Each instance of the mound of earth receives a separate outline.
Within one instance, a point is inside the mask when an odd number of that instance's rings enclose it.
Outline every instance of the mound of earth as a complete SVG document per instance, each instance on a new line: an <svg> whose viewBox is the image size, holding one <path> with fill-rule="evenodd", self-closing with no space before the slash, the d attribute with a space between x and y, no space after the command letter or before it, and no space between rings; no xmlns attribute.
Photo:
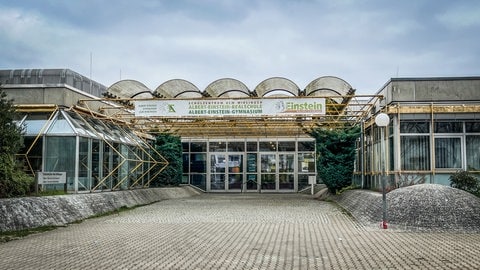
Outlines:
<svg viewBox="0 0 480 270"><path fill-rule="evenodd" d="M480 231L480 198L477 197L467 192L447 186L435 184L420 184L394 190L387 194L388 212L388 219L389 223L406 228L465 231Z"/></svg>
<svg viewBox="0 0 480 270"><path fill-rule="evenodd" d="M397 189L392 191L387 194L387 220L389 224L389 228L394 228L412 230L437 231L480 232L480 198L464 191L447 186L435 184L421 184ZM347 210L359 221L364 224L369 225L375 224L379 225L382 219L382 193L365 190L350 190L332 198L334 200Z"/></svg>

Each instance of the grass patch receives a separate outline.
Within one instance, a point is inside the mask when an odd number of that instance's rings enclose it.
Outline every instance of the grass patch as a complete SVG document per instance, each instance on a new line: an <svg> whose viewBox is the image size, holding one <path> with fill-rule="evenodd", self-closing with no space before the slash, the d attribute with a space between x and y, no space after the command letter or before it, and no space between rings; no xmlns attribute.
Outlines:
<svg viewBox="0 0 480 270"><path fill-rule="evenodd" d="M44 191L39 191L39 196L51 196L64 195L68 194L63 190L42 190Z"/></svg>
<svg viewBox="0 0 480 270"><path fill-rule="evenodd" d="M53 230L57 228L57 226L44 226L40 227L29 229L20 230L4 232L0 232L0 243L8 242L14 240L19 239L21 238L32 234L45 232Z"/></svg>

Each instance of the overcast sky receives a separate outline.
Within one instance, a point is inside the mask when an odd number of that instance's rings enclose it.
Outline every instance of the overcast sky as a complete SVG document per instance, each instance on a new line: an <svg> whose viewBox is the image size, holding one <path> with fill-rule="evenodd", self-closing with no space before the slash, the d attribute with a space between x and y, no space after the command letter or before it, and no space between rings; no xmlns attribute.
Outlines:
<svg viewBox="0 0 480 270"><path fill-rule="evenodd" d="M35 68L69 68L108 86L122 79L136 79L151 89L170 79L186 79L203 91L209 83L222 78L234 78L243 82L252 90L262 81L271 77L284 77L294 81L302 90L310 82L319 77L329 75L340 77L348 82L361 94L373 94L393 77L480 76L480 0L413 0L409 1L369 0L192 0L70 0L0 0L0 69Z"/></svg>

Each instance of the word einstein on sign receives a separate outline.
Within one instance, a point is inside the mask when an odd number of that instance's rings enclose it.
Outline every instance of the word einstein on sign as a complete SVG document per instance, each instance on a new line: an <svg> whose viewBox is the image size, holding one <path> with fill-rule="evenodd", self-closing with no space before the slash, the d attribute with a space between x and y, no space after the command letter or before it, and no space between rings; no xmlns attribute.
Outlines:
<svg viewBox="0 0 480 270"><path fill-rule="evenodd" d="M135 101L135 116L140 117L168 116L177 117L186 117L190 116L194 117L203 116L210 117L233 116L257 116L304 115L325 115L325 99L321 98L287 98L281 99L267 98L265 99L227 99L189 100L147 100Z"/></svg>

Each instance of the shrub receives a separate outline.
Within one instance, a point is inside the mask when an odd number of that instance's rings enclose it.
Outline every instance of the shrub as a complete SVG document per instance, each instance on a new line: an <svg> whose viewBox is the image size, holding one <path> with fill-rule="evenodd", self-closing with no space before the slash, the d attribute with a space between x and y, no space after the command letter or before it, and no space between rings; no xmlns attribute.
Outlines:
<svg viewBox="0 0 480 270"><path fill-rule="evenodd" d="M449 180L451 181L450 185L452 187L460 189L469 192L478 196L480 196L480 184L479 179L478 179L474 176L468 172L461 170L463 171L458 171L454 174L450 176Z"/></svg>
<svg viewBox="0 0 480 270"><path fill-rule="evenodd" d="M168 166L151 182L151 186L178 186L181 182L183 166L182 153L182 148L181 141L180 137L169 134L160 134L156 136L155 146L156 150L168 161Z"/></svg>
<svg viewBox="0 0 480 270"><path fill-rule="evenodd" d="M352 175L355 157L355 143L360 134L360 128L353 127L349 128L335 130L323 129L319 129L312 131L311 135L316 139L317 151L317 171L319 176L332 193L335 193L339 190L352 184Z"/></svg>
<svg viewBox="0 0 480 270"><path fill-rule="evenodd" d="M14 121L15 117L15 110L13 106L13 101L6 99L6 94L0 87L0 197L7 197L22 196L28 194L33 186L33 178L27 175L17 166L17 162L15 160L15 156L23 145L22 131L20 127L16 125Z"/></svg>

